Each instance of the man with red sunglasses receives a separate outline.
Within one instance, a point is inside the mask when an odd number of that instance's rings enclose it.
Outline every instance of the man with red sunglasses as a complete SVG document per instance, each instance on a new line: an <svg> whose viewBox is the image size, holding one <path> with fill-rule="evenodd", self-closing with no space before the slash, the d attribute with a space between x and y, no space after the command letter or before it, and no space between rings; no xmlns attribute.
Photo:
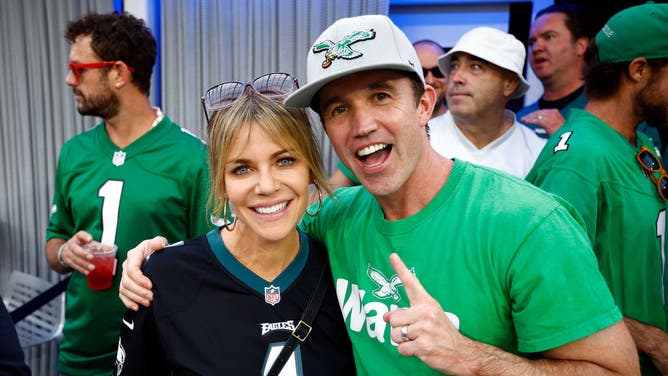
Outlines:
<svg viewBox="0 0 668 376"><path fill-rule="evenodd" d="M110 375L113 369L122 317L126 310L117 297L120 273L116 272L111 288L100 291L89 290L86 277L94 267L89 253L81 247L93 240L118 246L117 268L125 260L127 251L141 239L160 232L173 242L192 237L208 231L205 208L208 179L205 144L170 121L158 108L152 107L149 99L150 81L156 55L156 41L142 21L128 14L91 14L70 23L64 36L71 44L66 82L73 90L79 114L100 117L104 121L92 129L74 137L63 146L59 156L51 214L47 231L46 258L50 267L60 273L73 273L67 289L66 320L59 352L58 368L62 375Z"/></svg>
<svg viewBox="0 0 668 376"><path fill-rule="evenodd" d="M548 141L527 180L570 201L583 217L601 270L639 350L643 375L668 374L668 327L666 259L666 200L668 196L668 179L657 152L650 139L638 130L638 124L644 121L653 124L668 125L668 4L649 3L625 9L613 16L594 39L598 58L585 71L585 94L589 100L584 110L572 109L567 117L566 122Z"/></svg>

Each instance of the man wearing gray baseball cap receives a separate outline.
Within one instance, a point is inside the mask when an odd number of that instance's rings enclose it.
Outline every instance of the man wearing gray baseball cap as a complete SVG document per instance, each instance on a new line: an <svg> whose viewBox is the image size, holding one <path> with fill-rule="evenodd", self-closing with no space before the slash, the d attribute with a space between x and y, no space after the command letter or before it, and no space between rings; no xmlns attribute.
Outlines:
<svg viewBox="0 0 668 376"><path fill-rule="evenodd" d="M556 374L637 374L638 366L633 343L599 271L579 218L569 205L515 178L457 160L447 160L431 148L425 128L435 100L434 89L425 84L416 54L406 36L385 16L363 16L338 20L317 38L307 57L308 83L285 100L286 105L309 106L318 113L337 154L364 186L339 190L334 200L327 199L318 217L302 219L303 228L328 245L335 284L360 373L379 374L428 374L428 367L447 374L525 374L545 372ZM517 92L525 90L523 81Z"/></svg>
<svg viewBox="0 0 668 376"><path fill-rule="evenodd" d="M377 375L478 374L638 374L637 356L631 338L601 276L578 216L567 203L509 175L442 156L431 148L425 128L435 101L435 89L425 84L415 50L404 34L385 16L371 15L338 20L317 38L308 55L308 83L284 101L289 105L315 108L338 155L364 185L338 190L334 199L326 198L317 217L304 217L302 227L328 247L336 292L354 349L357 373ZM150 246L160 246L157 241L143 244L132 251L124 270L124 288L133 291L122 298L135 301L137 296L150 296L149 285L138 269Z"/></svg>
<svg viewBox="0 0 668 376"><path fill-rule="evenodd" d="M430 127L431 145L439 145L447 157L452 157L485 166L499 169L520 178L525 178L546 142L528 128L516 121L514 112L506 109L507 102L513 98L521 97L529 89L529 85L522 75L526 54L524 45L512 35L492 27L477 27L464 33L449 52L439 58L439 68L448 77L446 94L449 110L439 127Z"/></svg>

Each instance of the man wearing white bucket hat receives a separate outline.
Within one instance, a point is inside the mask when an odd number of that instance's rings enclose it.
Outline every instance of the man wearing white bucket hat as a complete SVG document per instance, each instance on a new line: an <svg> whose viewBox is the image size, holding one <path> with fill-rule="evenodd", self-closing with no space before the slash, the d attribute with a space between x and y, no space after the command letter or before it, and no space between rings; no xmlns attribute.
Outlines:
<svg viewBox="0 0 668 376"><path fill-rule="evenodd" d="M286 99L285 104L315 108L338 155L364 185L337 191L335 200L325 198L318 216L303 218L302 227L328 246L336 291L353 346L358 374L378 375L477 374L638 374L637 356L631 338L601 276L577 214L565 202L509 175L444 157L431 148L425 128L435 101L434 88L425 84L416 52L406 37L386 16L371 15L338 20L317 38L308 55L308 83ZM125 265L122 299L132 308L131 299L149 305L151 284L140 273L141 260L154 249L164 245L159 238L136 246Z"/></svg>
<svg viewBox="0 0 668 376"><path fill-rule="evenodd" d="M529 85L522 75L526 53L523 45L512 35L491 27L477 27L465 33L448 53L439 58L439 67L448 78L446 97L448 102L449 112L445 114L442 126L431 130L431 145L438 145L440 150L444 150L447 157L460 159L477 164L502 170L520 178L525 178L546 142L532 131L515 120L514 112L505 109L508 100L522 96L529 89Z"/></svg>

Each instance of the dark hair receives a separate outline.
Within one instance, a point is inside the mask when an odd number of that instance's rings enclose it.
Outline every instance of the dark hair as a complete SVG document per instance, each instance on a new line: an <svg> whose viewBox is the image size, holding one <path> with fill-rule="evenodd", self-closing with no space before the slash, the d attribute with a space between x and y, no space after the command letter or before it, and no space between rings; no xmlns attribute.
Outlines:
<svg viewBox="0 0 668 376"><path fill-rule="evenodd" d="M592 38L595 33L595 28L585 19L582 7L576 4L566 3L562 3L560 4L555 4L547 7L537 12L535 19L537 19L543 15L553 13L561 13L565 15L565 25L570 32L574 41L581 38Z"/></svg>
<svg viewBox="0 0 668 376"><path fill-rule="evenodd" d="M596 58L584 68L585 93L586 99L605 99L614 95L619 89L624 75L628 75L628 69L631 62L616 62L606 61L602 62L597 59L598 51L595 43L593 40L589 47L589 53ZM647 59L648 65L653 73L668 65L668 58L654 58L652 59Z"/></svg>
<svg viewBox="0 0 668 376"><path fill-rule="evenodd" d="M444 54L446 53L446 49L437 42L433 40L429 39L422 39L412 43L413 47L417 47L419 45L430 45L435 47L440 50Z"/></svg>
<svg viewBox="0 0 668 376"><path fill-rule="evenodd" d="M153 36L143 20L137 18L125 12L121 14L115 12L108 14L91 13L77 20L69 22L65 34L65 39L73 44L77 37L91 35L91 48L103 61L122 61L134 69L132 73L132 80L140 91L148 95L150 91L150 81L156 58L157 45Z"/></svg>
<svg viewBox="0 0 668 376"><path fill-rule="evenodd" d="M425 92L425 85L416 72L404 72L406 77L411 81L412 90L413 92L416 106L419 104L422 97Z"/></svg>
<svg viewBox="0 0 668 376"><path fill-rule="evenodd" d="M588 99L603 99L608 98L616 93L620 86L622 77L628 69L629 62L623 62L621 63L596 61L589 64L584 70L585 90L585 97Z"/></svg>

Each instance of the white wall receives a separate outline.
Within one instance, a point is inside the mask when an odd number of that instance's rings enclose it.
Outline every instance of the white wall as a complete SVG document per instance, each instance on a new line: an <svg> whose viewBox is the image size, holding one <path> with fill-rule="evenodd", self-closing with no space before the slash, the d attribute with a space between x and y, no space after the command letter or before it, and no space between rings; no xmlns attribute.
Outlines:
<svg viewBox="0 0 668 376"><path fill-rule="evenodd" d="M406 34L411 41L422 39L432 39L444 46L452 46L462 34L474 27L485 25L507 31L509 18L509 5L511 1L504 1L490 0L486 1L474 0L390 0L390 17ZM159 23L155 0L123 0L124 10L138 17L143 18L152 30L157 30ZM542 95L542 86L529 67L527 62L527 79L531 87L525 96L525 103L531 103ZM159 63L153 77L151 99L153 103L159 103L159 99L156 95L160 89ZM533 0L532 21L537 11L553 4L554 0Z"/></svg>
<svg viewBox="0 0 668 376"><path fill-rule="evenodd" d="M507 3L498 3L500 4L458 5L447 4L424 6L417 6L413 9L403 6L390 8L390 17L406 34L410 41L415 41L421 39L432 39L447 47L452 47L462 34L475 27L485 25L507 31L508 23L509 7Z"/></svg>
<svg viewBox="0 0 668 376"><path fill-rule="evenodd" d="M158 43L158 49L160 44L159 16L157 6L157 0L123 0L123 10L135 16L144 20L146 24L152 31ZM152 104L157 105L161 105L161 83L160 54L158 53L154 70L151 80L151 86L150 99Z"/></svg>

